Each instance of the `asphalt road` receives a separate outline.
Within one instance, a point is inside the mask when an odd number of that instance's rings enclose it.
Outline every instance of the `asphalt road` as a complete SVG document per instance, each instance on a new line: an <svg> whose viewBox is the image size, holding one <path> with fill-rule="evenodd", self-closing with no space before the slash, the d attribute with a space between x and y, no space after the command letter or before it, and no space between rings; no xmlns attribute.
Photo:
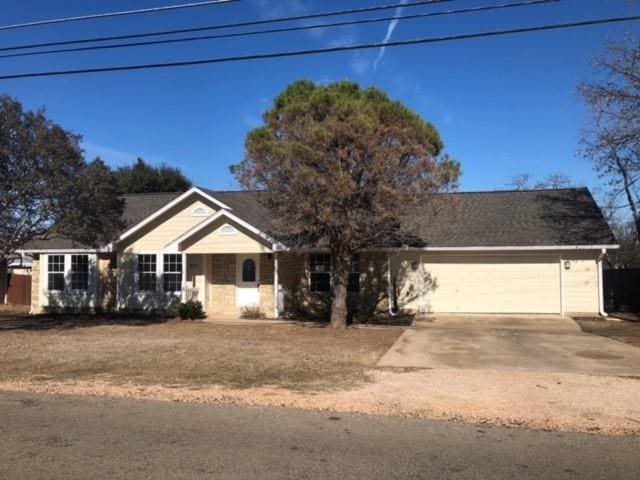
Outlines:
<svg viewBox="0 0 640 480"><path fill-rule="evenodd" d="M608 479L637 478L640 471L640 438L622 438L534 431L411 419L308 412L290 409L188 404L120 399L61 397L0 392L0 479L58 479L117 478L189 479L200 478L243 479L320 479L471 478Z"/></svg>

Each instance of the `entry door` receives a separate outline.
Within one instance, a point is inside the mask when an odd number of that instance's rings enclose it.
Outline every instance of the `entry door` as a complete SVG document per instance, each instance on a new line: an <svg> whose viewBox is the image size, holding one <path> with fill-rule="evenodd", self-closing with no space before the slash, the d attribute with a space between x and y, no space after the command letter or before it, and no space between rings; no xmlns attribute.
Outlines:
<svg viewBox="0 0 640 480"><path fill-rule="evenodd" d="M236 283L236 306L239 308L259 307L260 303L259 286L259 280L260 276L259 267L259 255L249 255L237 254Z"/></svg>

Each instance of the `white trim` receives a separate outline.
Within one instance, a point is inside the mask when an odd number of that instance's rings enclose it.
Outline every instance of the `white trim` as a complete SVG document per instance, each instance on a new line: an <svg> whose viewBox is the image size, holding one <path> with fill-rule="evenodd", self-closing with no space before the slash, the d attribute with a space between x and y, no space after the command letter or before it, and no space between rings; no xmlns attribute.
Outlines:
<svg viewBox="0 0 640 480"><path fill-rule="evenodd" d="M38 249L30 250L27 249L23 250L16 250L16 253L25 254L23 253L52 254L93 254L97 253L102 250L90 249Z"/></svg>
<svg viewBox="0 0 640 480"><path fill-rule="evenodd" d="M166 250L179 250L179 245L188 238L210 225L216 220L224 216L230 220L235 222L246 229L272 244L272 250L276 250L276 245L280 246L279 250L285 250L287 249L268 235L252 225L241 219L227 210L220 210L214 214L214 215L192 227L184 233L166 245Z"/></svg>
<svg viewBox="0 0 640 480"><path fill-rule="evenodd" d="M197 194L214 203L223 209L232 210L229 206L223 203L196 187L192 187L192 188L180 195L152 214L148 216L140 222L129 229L119 236L117 242L123 240L166 212L193 194Z"/></svg>
<svg viewBox="0 0 640 480"><path fill-rule="evenodd" d="M564 315L564 274L563 272L564 268L562 254L558 254L559 270L560 293L560 315Z"/></svg>
<svg viewBox="0 0 640 480"><path fill-rule="evenodd" d="M181 285L181 300L183 303L187 301L187 254L182 252L181 256L182 260ZM194 284L191 288L195 288Z"/></svg>
<svg viewBox="0 0 640 480"><path fill-rule="evenodd" d="M598 279L598 290L599 310L599 314L603 317L607 317L608 315L606 311L605 312L604 299L603 277L602 262L603 258L606 253L606 248L602 248L601 253L597 259Z"/></svg>
<svg viewBox="0 0 640 480"><path fill-rule="evenodd" d="M277 252L273 252L274 272L274 318L279 318L279 273L278 271L279 267L278 256Z"/></svg>
<svg viewBox="0 0 640 480"><path fill-rule="evenodd" d="M549 246L538 246L532 245L530 246L482 246L460 247L407 247L384 249L380 249L386 251L431 251L440 252L477 251L506 251L510 250L517 251L561 250L591 250L614 249L620 248L620 245L571 245ZM375 251L378 249L364 249L362 250Z"/></svg>

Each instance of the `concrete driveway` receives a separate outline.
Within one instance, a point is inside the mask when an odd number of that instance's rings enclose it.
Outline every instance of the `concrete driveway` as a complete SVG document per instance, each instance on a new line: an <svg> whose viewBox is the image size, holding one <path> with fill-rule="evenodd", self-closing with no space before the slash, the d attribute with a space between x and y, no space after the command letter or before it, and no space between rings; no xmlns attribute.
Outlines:
<svg viewBox="0 0 640 480"><path fill-rule="evenodd" d="M640 375L640 349L604 337L583 333L571 318L556 316L441 315L418 318L412 328L408 329L379 361L378 367L441 368L511 371L550 372L613 375Z"/></svg>

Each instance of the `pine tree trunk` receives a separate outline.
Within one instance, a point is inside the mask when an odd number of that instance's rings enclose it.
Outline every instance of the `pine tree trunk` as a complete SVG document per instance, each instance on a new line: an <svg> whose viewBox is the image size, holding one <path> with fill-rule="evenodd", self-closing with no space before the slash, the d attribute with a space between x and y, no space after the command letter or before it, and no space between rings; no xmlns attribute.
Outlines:
<svg viewBox="0 0 640 480"><path fill-rule="evenodd" d="M331 327L335 329L347 329L347 290L351 259L351 255L342 253L344 254L332 254L332 295L330 321Z"/></svg>

